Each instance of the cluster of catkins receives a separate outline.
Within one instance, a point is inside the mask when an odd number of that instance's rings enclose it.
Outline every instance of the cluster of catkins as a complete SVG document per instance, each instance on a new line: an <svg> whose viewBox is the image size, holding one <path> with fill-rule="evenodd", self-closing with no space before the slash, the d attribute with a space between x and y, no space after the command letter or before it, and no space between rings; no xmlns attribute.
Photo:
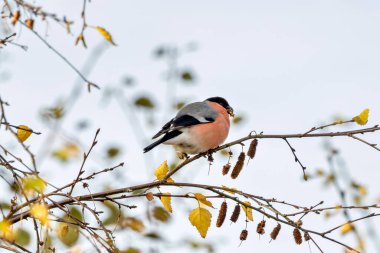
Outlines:
<svg viewBox="0 0 380 253"><path fill-rule="evenodd" d="M223 224L227 215L227 202L223 201L220 207L219 212L216 223L216 227L221 227ZM230 218L230 221L236 223L239 217L241 208L239 204L236 204ZM293 232L293 236L296 243L297 244L301 244L303 240L302 237L300 230L298 228L294 228ZM281 229L281 224L278 223L273 229L270 234L271 241L272 240L276 240L277 237ZM259 235L265 235L265 230L266 222L267 221L263 220L258 223L256 231ZM247 239L248 233L248 231L249 230L245 229L241 231L240 236L240 240L243 241ZM308 232L304 232L304 240L308 242L311 238Z"/></svg>
<svg viewBox="0 0 380 253"><path fill-rule="evenodd" d="M231 173L231 177L232 179L236 179L239 175L243 168L246 155L251 159L253 159L256 153L256 148L258 143L257 139L253 139L251 143L247 153L243 152L240 153L237 161ZM227 164L223 166L222 173L222 175L227 175L231 167L231 164L228 162Z"/></svg>

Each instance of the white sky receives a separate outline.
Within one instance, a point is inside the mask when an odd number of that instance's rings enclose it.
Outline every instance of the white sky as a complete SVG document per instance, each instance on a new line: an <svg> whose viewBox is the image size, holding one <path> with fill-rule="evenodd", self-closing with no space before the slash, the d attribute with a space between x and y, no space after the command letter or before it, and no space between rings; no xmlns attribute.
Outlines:
<svg viewBox="0 0 380 253"><path fill-rule="evenodd" d="M202 100L215 95L226 97L237 113L245 114L246 124L232 127L228 141L244 136L253 130L266 133L300 133L340 115L350 118L365 108L371 108L368 126L380 123L380 71L380 32L380 1L190 1L93 1L87 7L88 24L106 27L111 32L118 47L109 47L88 78L105 89L109 85L117 85L125 75L132 74L139 84L130 91L125 89L127 97L146 91L154 95L161 104L165 103L166 85L161 77L164 64L152 58L152 50L161 43L181 45L194 41L200 46L198 50L181 58L181 65L193 67L197 75L196 86L178 88L178 95L190 101ZM27 53L16 47L9 46L0 51L0 57L7 55L6 62L2 61L0 67L12 75L8 81L0 83L0 95L12 105L8 110L9 121L16 124L26 123L44 134L30 140L31 149L39 150L48 131L37 117L42 106L49 106L69 93L77 76L68 66L28 31L16 29L19 34L17 42L29 46ZM279 140L262 140L259 144L257 157L236 181L220 176L220 169L224 160L215 163L208 177L208 163L204 161L181 171L188 181L233 186L254 194L282 199L308 206L325 199L327 205L335 205L339 199L334 191L324 190L320 181L302 182L300 170L285 143ZM131 124L114 101L108 106L100 102L101 92L94 91L90 94L84 93L65 122L65 129L73 134L74 124L83 117L91 120L91 129L77 138L88 147L96 128L101 127L100 144L104 147L113 143L125 144L126 175L134 184L153 179L153 170L163 159L172 159L171 150L161 146L153 151L153 155L143 155L134 135ZM268 244L270 230L276 224L267 221L267 234L260 239L255 232L260 216L256 213L255 222L249 226L249 240L238 247L238 237L243 224L229 226L228 221L222 229L211 228L207 238L221 245L217 252L280 252L308 252L308 245L295 246L291 237L291 230L284 228L277 241ZM378 188L380 153L352 139L338 138L332 141L340 150L353 177L367 186L370 193L367 204L372 204L380 192ZM102 39L93 29L85 32L89 50L73 46L74 36L67 35L64 30L51 23L48 40L76 66L81 67L92 50ZM311 171L320 167L328 169L321 140L291 140L301 160ZM81 1L36 1L49 11L63 14L76 21L74 34L80 31ZM76 173L78 167L66 168L50 161L41 165L41 172L56 183L68 182ZM197 234L178 208L173 215L177 217L169 233L191 235L198 239ZM323 223L323 219L309 219L310 227L329 227L340 224L341 220ZM316 238L325 252L343 252L339 246ZM380 143L379 134L372 134L365 138L375 143ZM43 34L46 26L36 21L36 29ZM144 128L146 136L150 136L158 129ZM161 106L160 119L168 119L173 115L161 115L165 106ZM368 252L376 252L372 244L368 242ZM192 207L191 203L180 207L185 209ZM93 160L93 167L101 159ZM353 217L359 217L360 213L353 213ZM353 238L347 237L344 241L349 242ZM311 252L318 252L313 246ZM140 245L132 240L133 245Z"/></svg>

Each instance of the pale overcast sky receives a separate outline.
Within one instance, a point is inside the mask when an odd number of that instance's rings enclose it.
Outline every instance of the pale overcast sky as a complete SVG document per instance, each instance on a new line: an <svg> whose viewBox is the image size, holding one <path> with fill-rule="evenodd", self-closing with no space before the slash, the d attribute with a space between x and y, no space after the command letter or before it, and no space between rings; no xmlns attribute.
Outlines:
<svg viewBox="0 0 380 253"><path fill-rule="evenodd" d="M161 76L166 65L152 58L152 50L159 44L183 45L196 41L198 49L180 59L181 65L196 70L197 85L177 88L178 95L190 101L202 100L211 96L224 96L239 114L243 114L246 120L242 126L232 126L228 141L244 136L253 130L266 133L301 133L323 122L328 123L337 114L349 119L365 108L371 108L368 126L380 123L380 1L331 0L327 1L173 1L92 1L87 7L88 24L106 27L114 37L117 47L108 47L88 79L102 87L102 92L108 85L116 85L127 75L133 75L139 84L127 95L145 91L154 95L161 104L165 103L166 85ZM27 52L10 45L0 51L1 68L10 74L10 78L0 83L0 96L12 105L9 109L9 121L16 123L26 123L41 131L43 135L30 140L31 147L38 151L49 132L37 117L42 106L49 106L68 95L78 77L67 65L27 30L15 29L19 34L16 42L30 46ZM181 176L187 173L186 180L217 185L226 185L269 198L275 197L309 207L323 200L332 207L340 201L335 191L324 189L321 181L302 182L301 172L285 142L278 140L262 140L259 144L257 157L246 169L243 176L234 181L219 174L224 158L214 164L209 175L207 162L203 161L182 171ZM128 163L124 170L132 180L124 186L153 179L153 171L164 159L173 159L169 148L159 147L151 154L143 155L131 124L114 101L106 107L101 101L101 93L95 90L88 95L83 88L83 95L63 125L70 131L74 131L74 124L81 118L91 119L91 130L78 137L83 144L89 145L96 127L102 129L99 140L101 144L125 143L125 152L122 158ZM275 222L268 221L267 233L260 238L255 232L257 223L262 217L256 213L255 223L248 226L250 233L247 241L239 247L239 234L244 222L230 226L228 221L221 229L210 228L207 239L218 244L217 252L310 252L307 244L295 245L289 228L284 228L277 240L269 244L269 233ZM331 141L339 148L352 177L367 186L370 193L366 202L371 205L379 195L380 152L351 139L337 138ZM50 23L47 40L80 69L92 51L103 40L95 31L85 31L89 50L72 44L76 36L66 35L64 29ZM291 140L301 160L311 172L318 168L327 168L326 155L322 147L322 139ZM80 31L81 1L34 1L50 11L59 13L75 20L74 34ZM167 234L175 238L187 235L199 240L198 234L182 213L193 205L182 205L175 209L173 223ZM78 168L61 168L53 160L42 164L41 172L58 184L72 179ZM342 219L327 222L321 217L309 216L309 228L326 228L339 225ZM344 252L341 247L316 237L324 252ZM352 236L341 238L338 232L333 236L355 246ZM380 144L379 134L369 134L367 140ZM157 129L143 127L145 137L152 136ZM36 30L44 35L46 26L36 21ZM369 240L367 253L379 252ZM140 246L132 237L127 237L126 243ZM160 119L169 119L174 115L164 115L161 107ZM174 248L171 252L191 252L191 250ZM375 226L380 227L380 219L374 219ZM352 216L357 219L362 214L353 212ZM51 173L52 167L56 167L57 173ZM312 244L312 252L319 252ZM363 232L366 226L358 226Z"/></svg>

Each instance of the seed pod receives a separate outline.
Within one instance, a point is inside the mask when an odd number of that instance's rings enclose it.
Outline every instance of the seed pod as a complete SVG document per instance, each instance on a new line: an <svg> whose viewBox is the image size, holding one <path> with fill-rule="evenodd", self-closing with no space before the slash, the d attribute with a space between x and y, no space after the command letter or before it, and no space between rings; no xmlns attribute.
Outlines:
<svg viewBox="0 0 380 253"><path fill-rule="evenodd" d="M227 208L227 203L225 200L221 205L219 210L218 219L217 217L216 227L220 227L222 226L226 216Z"/></svg>
<svg viewBox="0 0 380 253"><path fill-rule="evenodd" d="M20 17L21 16L20 11L16 11L13 16L11 22L13 26L16 24Z"/></svg>
<svg viewBox="0 0 380 253"><path fill-rule="evenodd" d="M309 241L311 238L308 232L304 232L304 239L305 241Z"/></svg>
<svg viewBox="0 0 380 253"><path fill-rule="evenodd" d="M29 19L25 20L25 23L28 28L32 30L34 26L34 20L32 19Z"/></svg>
<svg viewBox="0 0 380 253"><path fill-rule="evenodd" d="M258 224L257 229L258 230L256 230L258 234L262 235L265 234L265 229L264 231L266 221L264 220L263 220Z"/></svg>
<svg viewBox="0 0 380 253"><path fill-rule="evenodd" d="M240 214L240 211L241 209L239 204L237 204L234 209L232 214L230 220L235 223L238 219Z"/></svg>
<svg viewBox="0 0 380 253"><path fill-rule="evenodd" d="M277 225L272 231L270 235L270 236L272 240L276 240L277 237L281 229L281 224L277 224Z"/></svg>
<svg viewBox="0 0 380 253"><path fill-rule="evenodd" d="M258 145L258 141L259 140L255 139L250 143L249 149L247 153L247 156L251 159L253 159L255 155L256 151L257 143Z"/></svg>
<svg viewBox="0 0 380 253"><path fill-rule="evenodd" d="M302 242L302 236L299 229L298 228L294 228L293 232L293 236L296 243L296 244L300 245Z"/></svg>
<svg viewBox="0 0 380 253"><path fill-rule="evenodd" d="M248 232L245 228L243 231L242 229L240 236L240 240L242 241L246 240L248 235Z"/></svg>
<svg viewBox="0 0 380 253"><path fill-rule="evenodd" d="M232 166L228 163L229 164L226 164L223 166L222 173L223 176L227 174L228 174L229 171L231 167Z"/></svg>
<svg viewBox="0 0 380 253"><path fill-rule="evenodd" d="M245 158L245 153L243 152L241 152L231 174L231 178L234 179L236 179L240 173L243 167Z"/></svg>

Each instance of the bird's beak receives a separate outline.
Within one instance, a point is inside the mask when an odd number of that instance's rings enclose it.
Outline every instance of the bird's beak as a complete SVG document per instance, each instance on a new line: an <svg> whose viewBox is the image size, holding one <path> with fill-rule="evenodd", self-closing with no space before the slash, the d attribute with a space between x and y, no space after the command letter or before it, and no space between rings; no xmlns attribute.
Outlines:
<svg viewBox="0 0 380 253"><path fill-rule="evenodd" d="M232 117L234 117L235 116L233 110L233 108L232 107L228 107L227 110L228 114Z"/></svg>

